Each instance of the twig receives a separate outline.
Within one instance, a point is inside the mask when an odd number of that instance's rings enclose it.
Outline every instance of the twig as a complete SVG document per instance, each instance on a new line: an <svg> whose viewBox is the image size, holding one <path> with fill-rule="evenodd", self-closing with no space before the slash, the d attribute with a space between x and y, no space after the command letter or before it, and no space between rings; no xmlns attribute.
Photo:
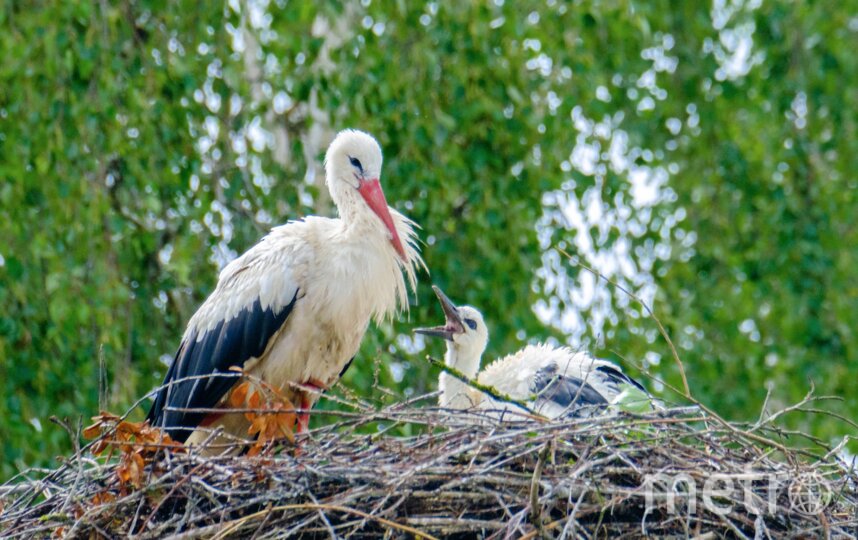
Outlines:
<svg viewBox="0 0 858 540"><path fill-rule="evenodd" d="M550 445L547 441L539 453L537 462L531 479L530 492L530 501L531 521L535 526L539 532L540 536L546 537L541 514L542 507L539 501L539 489L543 468L550 449Z"/></svg>
<svg viewBox="0 0 858 540"><path fill-rule="evenodd" d="M51 416L50 421L65 429L71 440L75 452L73 460L77 462L77 473L72 487L59 510L60 514L66 512L73 496L77 494L79 485L84 473L83 467L83 463L80 459L81 453L80 440L81 424L79 419L77 429L73 429L66 421L61 420L55 416Z"/></svg>
<svg viewBox="0 0 858 540"><path fill-rule="evenodd" d="M545 419L545 417L534 411L525 403L515 399L499 391L493 387L482 384L465 375L460 371L450 366L445 363L430 356L425 356L432 365L437 367L466 384L486 394L495 400L517 406L536 419Z"/></svg>
<svg viewBox="0 0 858 540"><path fill-rule="evenodd" d="M684 391L684 397L689 398L692 396L685 372L684 366L672 341L659 319L655 316L654 311L636 294L629 290L610 278L582 263L579 258L574 258L562 248L554 247L561 253L572 263L588 271L597 277L604 280L618 289L640 304L657 325L660 333L667 343L677 366L682 380Z"/></svg>

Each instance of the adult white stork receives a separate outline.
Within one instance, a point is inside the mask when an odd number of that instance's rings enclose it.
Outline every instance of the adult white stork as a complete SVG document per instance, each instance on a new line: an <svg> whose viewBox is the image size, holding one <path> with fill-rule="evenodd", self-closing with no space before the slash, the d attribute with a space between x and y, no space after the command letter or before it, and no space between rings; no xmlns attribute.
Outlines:
<svg viewBox="0 0 858 540"><path fill-rule="evenodd" d="M447 339L446 364L479 383L493 388L517 401L527 404L532 410L550 418L583 415L605 408L629 392L648 401L648 395L644 387L611 362L594 358L583 352L575 352L567 347L555 347L547 344L529 345L517 352L494 361L478 374L482 355L488 342L488 330L480 311L470 306L457 307L438 287L433 286L446 318L445 326L415 329L418 334ZM496 400L444 371L439 378L440 397L439 404L444 408L467 409L474 408L498 411L517 410L511 404Z"/></svg>
<svg viewBox="0 0 858 540"><path fill-rule="evenodd" d="M353 360L371 318L380 321L395 314L397 306L407 308L407 282L414 290L417 270L423 263L416 247L415 223L388 206L379 181L382 165L382 151L374 138L358 130L345 130L336 135L325 156L326 183L340 218L310 216L273 228L262 240L226 266L220 273L216 288L190 319L174 360L147 416L153 425L161 426L178 442L199 443L206 438L202 427L222 427L227 435L246 436L250 422L243 414L227 414L230 391L237 382L235 367L277 389L295 405L309 410L321 392L335 383ZM307 429L308 415L299 416L298 431ZM196 410L213 408L225 411L214 413Z"/></svg>

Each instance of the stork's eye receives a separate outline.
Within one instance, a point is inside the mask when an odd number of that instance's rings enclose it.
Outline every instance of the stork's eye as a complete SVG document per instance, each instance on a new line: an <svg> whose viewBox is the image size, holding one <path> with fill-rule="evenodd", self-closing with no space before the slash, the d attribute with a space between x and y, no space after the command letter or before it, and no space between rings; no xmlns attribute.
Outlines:
<svg viewBox="0 0 858 540"><path fill-rule="evenodd" d="M363 172L362 164L361 163L358 159L353 157L349 157L350 163L350 164L356 168L361 172Z"/></svg>
<svg viewBox="0 0 858 540"><path fill-rule="evenodd" d="M463 320L467 325L467 326L473 330L476 330L477 326L477 322L472 319L467 318Z"/></svg>

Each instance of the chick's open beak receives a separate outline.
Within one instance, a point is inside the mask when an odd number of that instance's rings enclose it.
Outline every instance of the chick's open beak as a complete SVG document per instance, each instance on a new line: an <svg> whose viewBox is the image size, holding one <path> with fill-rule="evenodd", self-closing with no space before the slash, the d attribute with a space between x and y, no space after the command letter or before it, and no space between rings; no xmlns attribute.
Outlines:
<svg viewBox="0 0 858 540"><path fill-rule="evenodd" d="M464 326L458 312L457 308L447 296L438 287L433 285L433 290L438 298L445 315L445 325L433 327L415 329L414 332L431 337L439 337L448 340L452 340L454 335L464 333Z"/></svg>

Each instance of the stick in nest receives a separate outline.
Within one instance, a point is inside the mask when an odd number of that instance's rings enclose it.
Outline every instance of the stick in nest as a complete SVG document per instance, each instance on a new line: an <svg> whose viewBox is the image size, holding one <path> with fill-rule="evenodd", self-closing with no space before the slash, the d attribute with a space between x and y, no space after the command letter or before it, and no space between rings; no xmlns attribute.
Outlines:
<svg viewBox="0 0 858 540"><path fill-rule="evenodd" d="M482 384L443 362L427 355L427 360L433 365L437 367L475 389L489 396L495 400L513 405L521 409L534 419L545 420L544 416L532 410L527 403L515 399L510 396L499 391L494 387Z"/></svg>

